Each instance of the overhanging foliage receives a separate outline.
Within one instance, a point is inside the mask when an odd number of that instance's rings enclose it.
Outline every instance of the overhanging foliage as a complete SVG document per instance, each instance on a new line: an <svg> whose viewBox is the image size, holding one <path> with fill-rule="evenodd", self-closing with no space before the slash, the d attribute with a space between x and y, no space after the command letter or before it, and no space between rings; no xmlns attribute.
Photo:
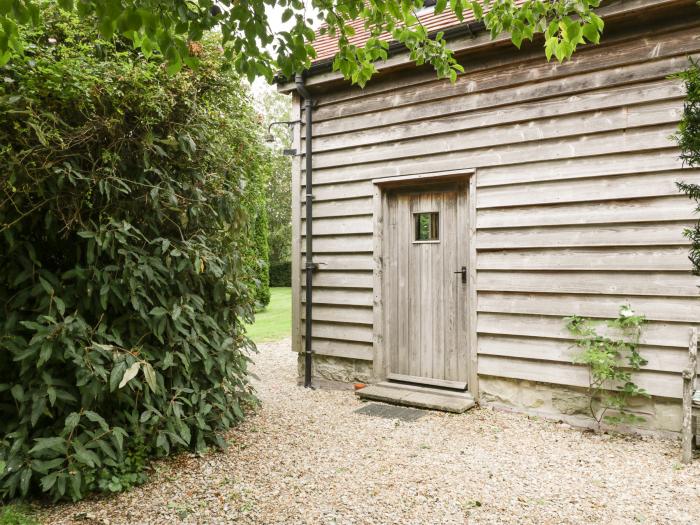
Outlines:
<svg viewBox="0 0 700 525"><path fill-rule="evenodd" d="M93 17L103 37L109 39L115 33L126 37L147 56L157 51L167 59L169 69L176 73L184 64L193 65L198 61L188 48L188 42L199 41L206 32L215 29L220 32L227 59L236 70L250 79L261 75L270 81L278 69L287 77L308 68L315 55L313 44L315 36L312 17L314 13L325 23L322 31L338 39L340 49L332 66L355 83L364 85L376 70L374 62L386 58L389 40L404 44L417 64L431 64L440 76L454 79L462 69L447 46L442 34L431 35L418 20L417 13L422 8L425 0L247 0L57 0L63 9ZM579 44L599 41L604 22L594 13L601 0L528 0L518 5L512 0L438 0L433 8L436 14L450 9L461 22L469 12L483 22L494 37L507 32L516 46L540 33L544 38L544 49L548 59L553 56L561 61L571 56ZM0 65L11 59L12 51L21 52L21 40L17 38L18 25L41 24L40 5L47 0L0 0ZM361 47L350 43L355 31L352 21L360 18L371 36ZM281 10L285 29L275 32L270 25L269 15L273 7Z"/></svg>

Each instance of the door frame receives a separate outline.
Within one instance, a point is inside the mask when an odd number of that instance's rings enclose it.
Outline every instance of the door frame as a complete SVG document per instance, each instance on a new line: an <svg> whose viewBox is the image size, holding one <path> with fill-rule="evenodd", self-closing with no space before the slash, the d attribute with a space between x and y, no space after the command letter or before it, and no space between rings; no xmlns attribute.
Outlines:
<svg viewBox="0 0 700 525"><path fill-rule="evenodd" d="M467 214L469 223L467 232L468 248L467 339L464 343L468 345L468 361L469 365L467 390L477 399L479 391L477 366L476 305L476 248L475 244L476 230L476 170L469 168L464 169L373 179L373 354L373 381L383 381L387 379L389 362L384 350L384 338L385 316L383 301L384 289L384 225L388 210L388 191L407 186L419 188L424 185L454 181L467 181L468 195L468 207Z"/></svg>

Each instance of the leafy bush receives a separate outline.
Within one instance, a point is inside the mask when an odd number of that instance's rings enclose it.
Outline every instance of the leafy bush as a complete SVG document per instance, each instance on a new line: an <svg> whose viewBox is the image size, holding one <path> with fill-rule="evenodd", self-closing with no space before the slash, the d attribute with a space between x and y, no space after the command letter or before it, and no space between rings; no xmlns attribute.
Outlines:
<svg viewBox="0 0 700 525"><path fill-rule="evenodd" d="M687 92L683 115L676 138L682 153L681 158L685 165L692 167L700 167L700 67L697 61L691 60L689 68L676 76L684 81ZM685 231L685 235L690 239L692 244L689 258L692 262L694 274L700 275L700 222L693 228ZM680 182L678 188L696 202L696 211L700 213L700 185Z"/></svg>
<svg viewBox="0 0 700 525"><path fill-rule="evenodd" d="M602 421L614 424L639 422L644 420L628 411L628 400L635 396L649 397L648 393L632 381L632 371L636 371L647 364L638 351L638 347L642 326L645 322L644 316L636 315L629 306L622 305L618 317L606 322L607 327L612 330L612 334L599 334L597 324L593 320L576 316L565 318L567 329L576 339L576 345L582 350L575 361L589 367L589 411L599 430Z"/></svg>
<svg viewBox="0 0 700 525"><path fill-rule="evenodd" d="M214 46L192 47L200 68L169 76L161 58L138 56L128 44L101 41L90 24L81 27L77 20L47 6L42 27L24 33L25 52L3 68L0 84L0 163L5 171L0 184L0 415L0 499L44 491L55 498L79 498L91 490L117 491L143 481L143 467L148 457L224 444L219 432L243 418L245 405L255 400L246 376L252 344L244 335L243 323L252 321L255 291L251 284L260 270L245 255L255 249L246 235L247 203L264 167L264 148L247 92L233 73L222 72L220 51Z"/></svg>
<svg viewBox="0 0 700 525"><path fill-rule="evenodd" d="M277 287L291 287L291 260L278 263L271 263L270 268L270 286Z"/></svg>

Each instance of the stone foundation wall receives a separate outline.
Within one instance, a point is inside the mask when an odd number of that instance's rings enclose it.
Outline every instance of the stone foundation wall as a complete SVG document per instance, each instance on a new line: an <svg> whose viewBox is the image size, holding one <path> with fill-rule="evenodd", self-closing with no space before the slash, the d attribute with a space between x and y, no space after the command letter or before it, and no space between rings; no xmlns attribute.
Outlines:
<svg viewBox="0 0 700 525"><path fill-rule="evenodd" d="M372 362L368 361L320 355L314 354L312 362L312 384L324 388L328 388L351 389L353 383L370 383L372 379ZM299 382L302 383L304 379L305 367L305 359L303 353L299 353L297 362Z"/></svg>
<svg viewBox="0 0 700 525"><path fill-rule="evenodd" d="M481 375L479 379L480 391L480 404L501 408L515 410L551 419L559 419L573 425L584 427L594 427L594 422L589 414L589 401L586 390L521 380L514 380ZM682 409L679 400L640 397L631 399L629 403L630 411L646 420L633 427L617 426L615 430L638 432L653 431L671 435L680 431L682 420Z"/></svg>
<svg viewBox="0 0 700 525"><path fill-rule="evenodd" d="M490 376L479 376L480 404L501 409L517 411L550 419L560 420L575 426L593 428L595 424L589 413L589 399L585 389L559 386L531 381L509 379ZM632 398L630 402L630 411L646 420L634 427L618 426L614 430L642 433L649 432L671 436L675 436L680 431L682 420L682 412L679 400L659 398ZM312 382L314 386L322 388L351 389L353 383L373 383L372 362L329 356L313 355ZM297 362L299 383L303 383L304 373L304 355L299 353Z"/></svg>

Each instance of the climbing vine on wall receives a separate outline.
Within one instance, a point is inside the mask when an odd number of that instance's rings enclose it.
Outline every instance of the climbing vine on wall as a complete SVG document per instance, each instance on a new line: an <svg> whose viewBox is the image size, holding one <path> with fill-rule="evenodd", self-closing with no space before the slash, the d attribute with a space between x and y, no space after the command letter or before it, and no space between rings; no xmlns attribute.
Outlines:
<svg viewBox="0 0 700 525"><path fill-rule="evenodd" d="M640 354L638 348L642 327L646 321L644 316L638 315L627 305L622 305L617 318L606 321L598 321L578 316L572 316L565 319L567 329L574 338L580 351L574 362L588 366L589 376L589 414L594 420L599 431L603 421L612 424L632 424L644 420L631 412L628 407L630 399L636 396L649 397L647 392L634 383L632 374L648 363ZM608 327L606 333L600 330L604 327Z"/></svg>

